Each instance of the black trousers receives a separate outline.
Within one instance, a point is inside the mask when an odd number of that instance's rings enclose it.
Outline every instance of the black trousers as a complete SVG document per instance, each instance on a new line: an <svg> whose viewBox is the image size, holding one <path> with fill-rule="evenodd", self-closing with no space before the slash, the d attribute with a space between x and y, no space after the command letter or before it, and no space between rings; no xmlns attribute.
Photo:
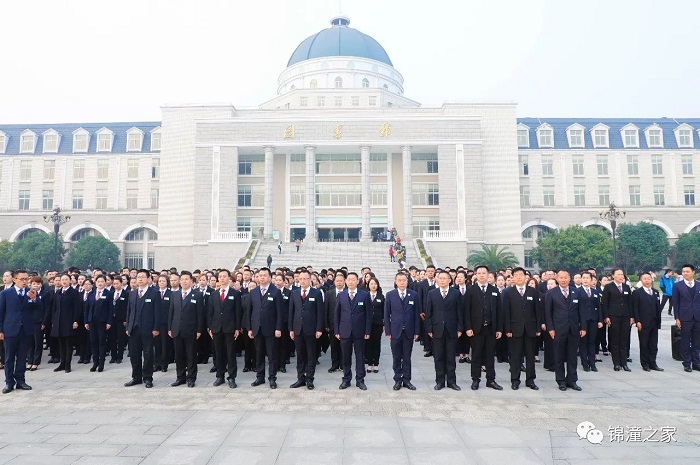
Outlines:
<svg viewBox="0 0 700 465"><path fill-rule="evenodd" d="M58 337L59 355L59 367L67 368L71 368L71 363L73 355L73 348L74 336L65 336L63 337Z"/></svg>
<svg viewBox="0 0 700 465"><path fill-rule="evenodd" d="M197 344L198 340L195 335L184 337L179 335L173 338L174 354L175 358L177 381L183 381L192 382L196 381L197 375Z"/></svg>
<svg viewBox="0 0 700 465"><path fill-rule="evenodd" d="M608 352L607 333L608 327L604 324L602 328L597 328L596 347L596 354L599 350L603 352Z"/></svg>
<svg viewBox="0 0 700 465"><path fill-rule="evenodd" d="M399 338L392 338L390 344L393 361L392 367L394 372L394 382L410 382L412 377L411 364L412 351L414 341L412 336L406 334L403 330Z"/></svg>
<svg viewBox="0 0 700 465"><path fill-rule="evenodd" d="M86 330L83 324L79 324L77 331L77 335L74 340L76 346L77 354L81 360L90 360L91 352L90 336L88 330Z"/></svg>
<svg viewBox="0 0 700 465"><path fill-rule="evenodd" d="M542 331L543 345L544 352L543 367L547 370L553 370L555 362L554 351L554 347L553 340L547 331Z"/></svg>
<svg viewBox="0 0 700 465"><path fill-rule="evenodd" d="M269 369L269 374L268 379L271 381L276 381L276 377L279 366L279 361L278 357L279 349L279 339L274 336L263 336L260 332L254 338L256 357L256 379L261 380L265 380L265 357L267 354Z"/></svg>
<svg viewBox="0 0 700 465"><path fill-rule="evenodd" d="M367 365L378 367L381 353L381 340L383 333L383 325L372 324L372 327L369 340L367 340L365 357Z"/></svg>
<svg viewBox="0 0 700 465"><path fill-rule="evenodd" d="M292 343L291 339L289 335L288 325L285 323L283 323L281 333L282 334L278 341L278 368L286 365L286 362L289 358L290 351L290 347Z"/></svg>
<svg viewBox="0 0 700 465"><path fill-rule="evenodd" d="M432 346L436 376L436 383L444 385L446 381L448 384L456 384L456 366L457 344L457 338L448 334L446 328L442 337L433 338Z"/></svg>
<svg viewBox="0 0 700 465"><path fill-rule="evenodd" d="M198 363L208 363L210 356L212 352L212 341L207 332L203 332L198 340L196 340L198 359Z"/></svg>
<svg viewBox="0 0 700 465"><path fill-rule="evenodd" d="M667 301L669 303L669 307L668 310L669 314L672 314L673 305L672 303L671 296L663 294L662 298L661 305L662 312Z"/></svg>
<svg viewBox="0 0 700 465"><path fill-rule="evenodd" d="M556 382L560 385L569 385L574 383L578 380L577 373L577 353L580 341L580 337L577 330L576 333L566 332L556 332L554 340L554 353L555 359L554 366Z"/></svg>
<svg viewBox="0 0 700 465"><path fill-rule="evenodd" d="M247 335L247 330L244 329L242 338L244 341L244 367L253 370L256 365L256 359L254 339L249 338Z"/></svg>
<svg viewBox="0 0 700 465"><path fill-rule="evenodd" d="M534 358L537 352L536 348L537 342L537 337L523 334L523 336L510 338L510 364L511 382L520 382L521 368L521 363L523 352L525 356L526 376L526 384L533 383L536 377L535 364Z"/></svg>
<svg viewBox="0 0 700 465"><path fill-rule="evenodd" d="M107 334L106 323L93 321L89 327L89 336L91 347L93 365L94 364L104 365L106 352L106 336Z"/></svg>
<svg viewBox="0 0 700 465"><path fill-rule="evenodd" d="M49 347L49 354L50 358L56 358L56 359L60 358L60 352L59 347L58 338L49 336L50 332L50 328L47 328L47 335Z"/></svg>
<svg viewBox="0 0 700 465"><path fill-rule="evenodd" d="M626 316L609 316L611 323L608 329L608 344L614 365L622 366L627 364L627 358L629 357L630 337L630 317Z"/></svg>
<svg viewBox="0 0 700 465"><path fill-rule="evenodd" d="M471 340L472 357L471 370L472 381L481 380L481 366L486 367L486 378L489 382L495 380L494 358L496 342L495 335L490 325L486 327L482 327L479 333L475 333Z"/></svg>
<svg viewBox="0 0 700 465"><path fill-rule="evenodd" d="M582 367L591 367L595 365L595 357L597 345L598 331L597 321L593 320L583 321L582 329L586 330L586 335L582 338L580 338L579 347L579 351Z"/></svg>
<svg viewBox="0 0 700 465"><path fill-rule="evenodd" d="M154 350L155 354L154 359L154 363L156 367L164 368L173 360L174 354L174 339L169 337L167 330L163 329L160 332L159 336L154 337ZM201 337L205 337L203 333Z"/></svg>
<svg viewBox="0 0 700 465"><path fill-rule="evenodd" d="M108 338L111 355L111 358L117 360L122 360L124 352L128 342L128 337L126 334L126 329L123 321L115 321L108 332Z"/></svg>
<svg viewBox="0 0 700 465"><path fill-rule="evenodd" d="M16 383L25 383L26 361L26 356L28 347L31 342L32 336L23 333L24 328L21 327L18 335L14 337L7 337L2 343L4 350L5 358L3 359L5 374L5 384L9 386L14 387Z"/></svg>
<svg viewBox="0 0 700 465"><path fill-rule="evenodd" d="M339 368L342 364L342 357L341 353L340 340L336 338L334 334L329 334L330 346L331 366L335 368Z"/></svg>
<svg viewBox="0 0 700 465"><path fill-rule="evenodd" d="M656 358L658 351L658 329L656 326L650 327L643 326L641 331L639 331L640 360L642 367L647 367L649 368L657 366Z"/></svg>
<svg viewBox="0 0 700 465"><path fill-rule="evenodd" d="M471 347L471 342L469 337L464 332L460 338L458 338L457 345L458 354L463 355L469 355Z"/></svg>
<svg viewBox="0 0 700 465"><path fill-rule="evenodd" d="M421 319L420 324L420 338L423 343L424 351L428 352L433 350L433 342L432 338L428 336L428 332L425 326L425 321Z"/></svg>
<svg viewBox="0 0 700 465"><path fill-rule="evenodd" d="M503 337L497 340L496 340L494 352L499 362L503 362L508 361L509 353L509 349L508 342L506 337Z"/></svg>
<svg viewBox="0 0 700 465"><path fill-rule="evenodd" d="M352 378L352 355L354 349L355 359L355 375L356 383L363 382L366 374L366 371L364 363L365 351L365 338L340 338L340 345L342 354L343 370L342 382L350 382Z"/></svg>
<svg viewBox="0 0 700 465"><path fill-rule="evenodd" d="M690 321L681 321L681 352L683 359L683 365L687 367L691 366L696 367L700 367L700 321L690 320Z"/></svg>
<svg viewBox="0 0 700 465"><path fill-rule="evenodd" d="M142 332L141 327L135 326L129 336L129 355L132 367L132 378L138 381L152 381L153 377L153 362L154 358L153 337L150 332Z"/></svg>
<svg viewBox="0 0 700 465"><path fill-rule="evenodd" d="M296 334L294 339L297 365L297 376L299 380L304 380L307 382L313 382L316 368L317 352L317 341L314 334L308 336L302 333L303 334Z"/></svg>
<svg viewBox="0 0 700 465"><path fill-rule="evenodd" d="M229 374L227 378L235 380L237 374L236 345L237 341L234 337L234 333L229 333L220 332L216 333L213 333L213 340L216 356L216 378L224 378L225 373ZM239 338L244 336L240 335Z"/></svg>
<svg viewBox="0 0 700 465"><path fill-rule="evenodd" d="M31 337L28 348L26 359L27 364L32 365L40 365L42 357L43 347L43 341L44 333L39 326Z"/></svg>

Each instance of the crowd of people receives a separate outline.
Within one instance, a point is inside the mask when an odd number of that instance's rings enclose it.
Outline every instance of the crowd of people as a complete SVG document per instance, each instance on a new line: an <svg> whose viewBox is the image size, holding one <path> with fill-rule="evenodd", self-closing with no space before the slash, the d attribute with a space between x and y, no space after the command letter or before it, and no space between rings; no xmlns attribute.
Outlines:
<svg viewBox="0 0 700 465"><path fill-rule="evenodd" d="M22 270L4 272L0 301L0 335L5 378L3 393L30 389L24 373L40 369L44 349L48 351L48 363L57 365L53 371L70 373L75 356L93 372L103 372L106 363L121 364L126 350L131 363L131 378L124 386L142 385L152 388L154 371L166 372L175 363L175 386L195 387L199 364L210 364L215 386L237 387L238 357L242 357L243 371L256 373L252 386L265 385L276 390L278 372L284 373L295 357L296 381L289 387L314 389L315 372L321 355L330 353L330 373L342 371L340 389L350 388L354 373L355 387L366 391L366 374L379 372L382 336L388 338L392 356L394 390L417 388L411 383L411 360L414 343L420 341L426 357L434 357L436 391L448 387L457 391L456 363L470 363L471 390L477 390L484 372L488 388L500 390L494 367L496 362L509 363L511 389L518 390L524 370L526 387L537 391L536 366L543 352L542 368L554 372L559 390L579 390L577 371L579 360L583 370L596 372L602 356L611 356L614 371L630 371L630 334L633 328L639 333L640 365L644 371L664 371L657 363L658 339L663 305L667 300L681 334L681 350L685 372L700 371L700 288L693 265L683 265L680 280L674 281L669 269L661 279L661 293L654 288L652 273L641 273L639 286L631 288L621 268L599 278L592 268L571 276L567 270L548 270L534 275L519 267L492 271L485 266L436 269L432 264L422 271L415 267L399 270L385 292L370 267L357 273L344 267L314 271L313 267L252 269L246 266L233 272L226 269L179 271L175 268L160 271L125 268L118 272L68 270L47 272L44 276Z"/></svg>

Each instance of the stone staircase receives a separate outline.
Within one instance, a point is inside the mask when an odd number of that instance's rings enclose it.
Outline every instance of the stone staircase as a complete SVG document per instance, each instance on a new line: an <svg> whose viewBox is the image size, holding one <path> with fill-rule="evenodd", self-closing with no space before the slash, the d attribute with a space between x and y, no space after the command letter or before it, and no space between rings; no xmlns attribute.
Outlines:
<svg viewBox="0 0 700 465"><path fill-rule="evenodd" d="M293 243L283 243L281 255L278 250L276 241L263 241L258 249L257 253L250 261L250 266L256 268L267 266L266 259L270 253L273 259L271 268L284 267L294 269L300 266L312 266L315 271L330 267L337 268L345 266L351 271L360 272L362 267L369 266L376 275L384 289L393 288L393 279L399 265L390 261L388 252L389 242L328 242L302 243L298 253ZM406 268L412 265L422 268L424 265L412 240L406 244L407 252Z"/></svg>

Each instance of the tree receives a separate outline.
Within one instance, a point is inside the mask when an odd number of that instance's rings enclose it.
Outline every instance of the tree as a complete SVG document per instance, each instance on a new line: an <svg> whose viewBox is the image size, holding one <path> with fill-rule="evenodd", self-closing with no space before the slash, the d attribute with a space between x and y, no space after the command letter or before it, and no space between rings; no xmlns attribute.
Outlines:
<svg viewBox="0 0 700 465"><path fill-rule="evenodd" d="M572 271L577 271L589 268L602 269L611 264L613 260L612 247L612 237L607 231L600 228L585 228L577 225L553 232L539 239L536 246L532 251L532 257L539 264L540 268L553 269L564 269Z"/></svg>
<svg viewBox="0 0 700 465"><path fill-rule="evenodd" d="M9 267L13 269L24 269L41 273L53 267L54 259L54 236L39 231L29 233L22 239L15 242L13 246L9 261ZM61 236L59 234L58 249L59 262L62 262L65 250Z"/></svg>
<svg viewBox="0 0 700 465"><path fill-rule="evenodd" d="M13 244L7 240L2 240L4 241L0 241L0 273L10 269L10 260L12 253L13 248Z"/></svg>
<svg viewBox="0 0 700 465"><path fill-rule="evenodd" d="M653 224L646 222L642 222L635 224L622 224L617 228L619 249L618 256L619 262L626 272L638 273L642 271L658 270L665 266L669 253L670 245L665 232Z"/></svg>
<svg viewBox="0 0 700 465"><path fill-rule="evenodd" d="M687 233L679 235L671 254L674 267L679 268L684 264L688 263L697 265L700 264L700 233L694 232L696 233Z"/></svg>
<svg viewBox="0 0 700 465"><path fill-rule="evenodd" d="M485 265L491 270L505 269L506 267L518 265L517 257L506 247L499 250L498 245L490 245L482 244L481 250L472 251L467 258L468 265L473 268L478 265Z"/></svg>
<svg viewBox="0 0 700 465"><path fill-rule="evenodd" d="M120 269L120 251L117 246L105 238L100 236L88 236L77 241L72 249L69 253L66 262L67 266L72 266L84 270L90 268L99 268L112 271Z"/></svg>

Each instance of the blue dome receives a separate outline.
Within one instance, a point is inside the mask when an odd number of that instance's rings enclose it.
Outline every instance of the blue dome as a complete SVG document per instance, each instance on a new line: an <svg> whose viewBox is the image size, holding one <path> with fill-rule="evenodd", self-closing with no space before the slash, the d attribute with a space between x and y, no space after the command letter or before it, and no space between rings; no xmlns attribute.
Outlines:
<svg viewBox="0 0 700 465"><path fill-rule="evenodd" d="M392 63L383 47L373 38L355 29L348 27L349 21L347 17L336 17L331 20L332 27L323 30L305 39L296 49L288 61L288 67L303 61L316 58L345 56L366 58L378 61L393 67Z"/></svg>

